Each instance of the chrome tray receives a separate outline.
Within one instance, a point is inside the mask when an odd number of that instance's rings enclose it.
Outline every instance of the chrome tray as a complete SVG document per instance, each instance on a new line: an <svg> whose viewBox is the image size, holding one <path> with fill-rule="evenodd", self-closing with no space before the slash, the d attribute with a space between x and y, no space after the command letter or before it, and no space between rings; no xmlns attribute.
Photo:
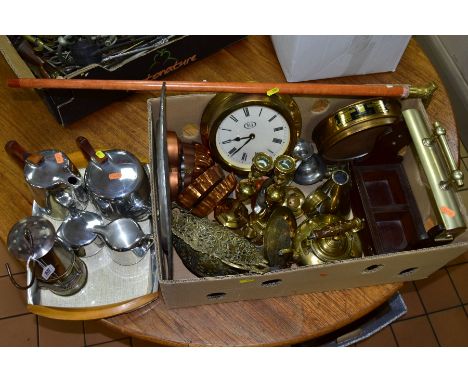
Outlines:
<svg viewBox="0 0 468 382"><path fill-rule="evenodd" d="M28 291L27 298L28 305L33 305L57 308L99 308L124 302L157 292L159 286L155 245L153 245L145 257L135 265L127 266L117 265L109 256L110 249L105 245L96 255L88 257L81 257L88 269L88 279L86 285L77 294L70 296L60 296L38 286L36 281ZM39 206L33 201L32 215L45 217L52 222L57 231L62 222L51 218L43 213ZM143 231L148 234L154 231L151 217L139 223ZM90 201L86 210L92 212L98 213ZM28 271L26 276L29 284L32 274ZM149 166L145 165L145 170L149 173ZM109 220L103 219L106 225ZM80 170L83 176L85 170Z"/></svg>

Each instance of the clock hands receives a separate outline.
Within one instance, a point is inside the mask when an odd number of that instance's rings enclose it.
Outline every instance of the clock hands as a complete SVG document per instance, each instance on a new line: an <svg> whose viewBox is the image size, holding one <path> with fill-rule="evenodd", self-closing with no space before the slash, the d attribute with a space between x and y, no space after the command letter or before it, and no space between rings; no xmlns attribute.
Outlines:
<svg viewBox="0 0 468 382"><path fill-rule="evenodd" d="M233 156L238 152L247 144L253 139L255 138L255 134L251 133L253 134L251 134L246 138L248 138L246 142L240 147L235 151L233 152L231 156Z"/></svg>
<svg viewBox="0 0 468 382"><path fill-rule="evenodd" d="M237 137L233 139L229 139L222 142L220 143L224 144L229 143L234 141L239 142L241 140L248 139L250 138L250 134L249 136L243 137Z"/></svg>

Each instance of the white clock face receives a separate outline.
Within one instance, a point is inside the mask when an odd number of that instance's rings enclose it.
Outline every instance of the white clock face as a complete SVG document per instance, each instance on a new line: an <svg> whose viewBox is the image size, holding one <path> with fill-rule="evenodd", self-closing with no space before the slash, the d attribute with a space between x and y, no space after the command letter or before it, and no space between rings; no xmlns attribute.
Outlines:
<svg viewBox="0 0 468 382"><path fill-rule="evenodd" d="M221 157L228 163L237 168L245 170L249 170L255 153L259 152L263 152L274 158L279 155L284 154L290 143L290 128L285 118L277 111L271 108L264 106L254 106L243 107L233 111L222 120L216 132L216 147Z"/></svg>

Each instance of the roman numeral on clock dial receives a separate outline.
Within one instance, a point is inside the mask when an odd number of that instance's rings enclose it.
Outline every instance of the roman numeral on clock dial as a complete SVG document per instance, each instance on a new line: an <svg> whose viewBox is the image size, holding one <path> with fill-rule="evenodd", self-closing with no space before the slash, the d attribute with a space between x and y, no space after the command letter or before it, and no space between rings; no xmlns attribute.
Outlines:
<svg viewBox="0 0 468 382"><path fill-rule="evenodd" d="M273 115L269 120L268 118L268 122L272 122L277 116L277 114Z"/></svg>

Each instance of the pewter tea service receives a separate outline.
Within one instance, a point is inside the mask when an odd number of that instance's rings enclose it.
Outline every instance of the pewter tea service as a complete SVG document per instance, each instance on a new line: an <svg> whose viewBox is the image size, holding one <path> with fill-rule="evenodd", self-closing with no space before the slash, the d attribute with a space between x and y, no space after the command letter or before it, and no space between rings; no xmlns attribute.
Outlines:
<svg viewBox="0 0 468 382"><path fill-rule="evenodd" d="M28 289L36 285L42 289L46 289L59 296L70 296L77 293L86 286L88 275L86 259L99 254L98 264L108 264L102 260L107 256L118 266L131 266L141 261L150 250L153 244L152 234L143 229L137 221L142 223L148 220L151 211L149 179L144 167L134 155L124 150L95 151L85 137L78 137L77 142L89 162L83 176L66 154L61 151L52 149L29 153L15 141L8 142L4 149L23 167L23 175L33 195L33 216L26 217L15 224L10 231L8 238L8 251L25 265L28 271L28 284L24 286L19 284L12 275L8 263L6 267L11 281L17 288Z"/></svg>

